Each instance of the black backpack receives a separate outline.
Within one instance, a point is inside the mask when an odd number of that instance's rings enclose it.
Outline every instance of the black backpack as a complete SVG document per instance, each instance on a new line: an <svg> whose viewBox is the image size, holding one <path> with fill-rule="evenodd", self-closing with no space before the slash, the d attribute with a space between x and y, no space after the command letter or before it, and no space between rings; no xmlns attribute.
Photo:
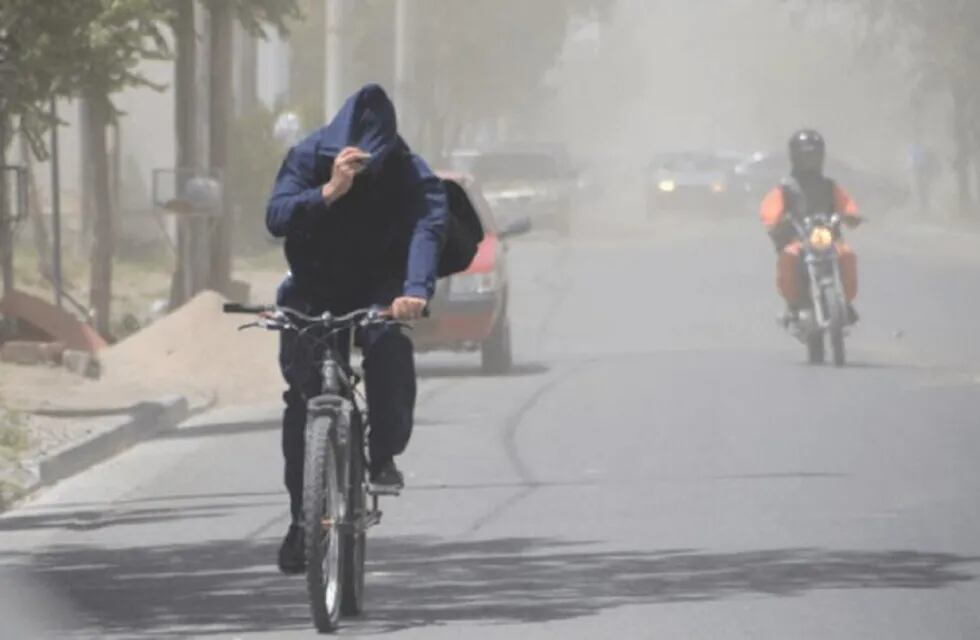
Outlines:
<svg viewBox="0 0 980 640"><path fill-rule="evenodd" d="M453 180L444 179L443 183L447 193L449 206L449 214L438 266L438 278L446 277L466 270L470 266L485 235L479 216L463 187Z"/></svg>

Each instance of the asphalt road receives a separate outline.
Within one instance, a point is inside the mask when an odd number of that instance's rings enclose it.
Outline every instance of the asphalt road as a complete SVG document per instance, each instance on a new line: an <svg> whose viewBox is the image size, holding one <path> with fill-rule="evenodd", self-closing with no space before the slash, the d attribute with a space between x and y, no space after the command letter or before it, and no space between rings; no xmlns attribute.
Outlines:
<svg viewBox="0 0 980 640"><path fill-rule="evenodd" d="M656 224L602 225L560 244L541 234L515 243L510 254L518 368L511 377L480 378L472 356L425 356L416 436L402 461L410 487L400 499L386 501L384 522L370 537L367 615L347 623L342 635L402 638L980 638L980 345L974 329L980 316L980 263L963 239L946 234L867 227L851 237L862 258L862 324L849 339L854 365L844 370L803 366L803 348L776 329L771 250L755 222L669 219ZM153 638L174 637L311 638L302 578L281 578L272 564L288 511L280 484L276 392L252 406L211 413L54 488L30 505L0 520L1 637L40 637L39 625L56 637Z"/></svg>

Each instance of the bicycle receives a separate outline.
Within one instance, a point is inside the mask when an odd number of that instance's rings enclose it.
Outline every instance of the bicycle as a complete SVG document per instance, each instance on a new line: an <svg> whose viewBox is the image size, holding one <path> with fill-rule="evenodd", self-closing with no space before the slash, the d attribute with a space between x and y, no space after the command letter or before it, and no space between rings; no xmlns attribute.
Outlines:
<svg viewBox="0 0 980 640"><path fill-rule="evenodd" d="M312 340L314 347L324 347L321 365L322 382L321 395L308 399L304 469L303 500L307 587L314 626L321 632L329 633L337 629L341 615L352 616L362 613L367 530L380 523L382 514L378 504L379 494L370 491L366 476L366 401L358 386L361 378L349 368L339 348L338 337L346 334L353 344L355 331L374 325L404 325L390 318L386 311L376 307L361 309L336 317L327 312L317 316L310 316L291 308L274 305L248 305L229 303L223 306L224 313L255 314L259 319L239 328L261 328L274 331L293 331Z"/></svg>

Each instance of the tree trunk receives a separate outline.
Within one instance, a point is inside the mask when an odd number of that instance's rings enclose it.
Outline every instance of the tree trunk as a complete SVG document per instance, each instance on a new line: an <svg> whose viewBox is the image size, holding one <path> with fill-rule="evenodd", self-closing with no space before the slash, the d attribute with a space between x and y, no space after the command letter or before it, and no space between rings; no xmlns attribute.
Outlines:
<svg viewBox="0 0 980 640"><path fill-rule="evenodd" d="M91 256L90 295L90 304L94 312L96 330L107 339L111 337L111 311L113 259L114 255L114 217L110 181L109 155L106 134L109 121L109 110L108 97L90 92L88 100L92 126L86 128L93 182L91 186L95 208L93 224L93 240Z"/></svg>
<svg viewBox="0 0 980 640"><path fill-rule="evenodd" d="M93 228L96 209L92 189L94 182L91 159L92 154L88 141L90 136L85 132L93 126L91 110L87 99L83 97L79 100L79 120L82 130L79 147L79 177L80 211L81 217L80 232L74 249L76 256L81 257L90 254Z"/></svg>
<svg viewBox="0 0 980 640"><path fill-rule="evenodd" d="M954 117L953 118L953 137L955 146L954 169L956 176L958 195L958 210L960 216L968 216L973 207L970 166L973 147L970 122L968 113L967 92L959 85L955 85L952 92Z"/></svg>
<svg viewBox="0 0 980 640"><path fill-rule="evenodd" d="M233 16L231 2L211 3L211 37L209 110L209 164L215 175L224 181L227 157L229 121L233 114ZM227 203L227 198L222 198L222 206L214 225L210 245L210 275L208 285L213 290L227 294L230 288L231 276L231 251L233 227L230 208Z"/></svg>
<svg viewBox="0 0 980 640"><path fill-rule="evenodd" d="M25 135L20 135L21 154L27 174L28 192L28 214L31 220L32 234L38 261L38 269L43 279L53 284L52 247L40 199L40 192L37 186L35 172L34 155Z"/></svg>
<svg viewBox="0 0 980 640"><path fill-rule="evenodd" d="M117 120L110 125L111 134L110 161L110 196L112 200L114 210L119 211L121 207L122 167L122 150L123 142L122 138L123 134L120 122Z"/></svg>
<svg viewBox="0 0 980 640"><path fill-rule="evenodd" d="M980 215L980 121L977 120L977 107L979 100L975 97L969 110L970 116L968 124L970 131L969 161L972 169L971 176L971 183L970 187L975 197L973 201L971 210L967 212L969 216L974 218Z"/></svg>
<svg viewBox="0 0 980 640"><path fill-rule="evenodd" d="M2 275L3 288L2 296L12 292L14 283L13 272L13 216L10 210L10 199L7 187L8 183L7 176L4 172L0 172L0 271ZM6 151L9 127L9 120L4 112L0 111L0 167L6 166Z"/></svg>
<svg viewBox="0 0 980 640"><path fill-rule="evenodd" d="M180 193L193 168L197 166L198 150L196 142L195 119L197 103L196 78L197 44L194 14L194 0L177 0L177 14L173 27L175 35L175 120L176 148L174 184L176 191ZM177 259L171 285L170 308L174 309L184 304L195 291L195 279L191 266L192 222L180 217L177 221Z"/></svg>

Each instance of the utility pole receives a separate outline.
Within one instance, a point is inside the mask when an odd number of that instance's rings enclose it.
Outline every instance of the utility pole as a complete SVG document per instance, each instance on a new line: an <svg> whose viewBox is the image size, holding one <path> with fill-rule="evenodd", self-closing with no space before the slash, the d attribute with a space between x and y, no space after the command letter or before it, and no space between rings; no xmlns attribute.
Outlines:
<svg viewBox="0 0 980 640"><path fill-rule="evenodd" d="M258 79L257 75L258 61L258 42L255 36L239 26L236 29L236 34L239 45L238 49L240 56L236 72L238 79L238 95L236 109L236 113L240 114L253 112L258 102Z"/></svg>
<svg viewBox="0 0 980 640"><path fill-rule="evenodd" d="M414 34L414 9L411 0L396 0L395 11L395 88L394 99L398 115L399 129L403 136L413 142L418 133L414 98L415 84L414 70L416 70Z"/></svg>
<svg viewBox="0 0 980 640"><path fill-rule="evenodd" d="M233 84L234 66L232 58L233 50L234 17L232 5L228 1L210 4L210 50L209 63L210 75L209 108L209 166L212 178L216 178L223 188L226 171L229 132L233 110ZM227 295L232 277L232 255L233 227L230 209L227 204L227 198L221 198L220 210L216 212L216 218L212 228L210 247L210 264L208 283L209 288Z"/></svg>
<svg viewBox="0 0 980 640"><path fill-rule="evenodd" d="M175 62L175 115L176 151L174 177L174 187L175 195L183 193L186 183L200 165L199 160L197 120L198 105L197 36L198 32L195 17L195 0L177 0L177 12L174 23L176 57ZM176 220L177 246L177 263L171 287L170 308L177 308L188 300L195 292L197 287L194 265L194 229L191 220L178 216Z"/></svg>
<svg viewBox="0 0 980 640"><path fill-rule="evenodd" d="M325 51L326 59L326 77L324 103L325 115L324 122L329 122L341 107L345 96L345 85L346 79L344 71L346 59L346 35L343 30L347 27L346 0L328 0L325 13L326 25Z"/></svg>

